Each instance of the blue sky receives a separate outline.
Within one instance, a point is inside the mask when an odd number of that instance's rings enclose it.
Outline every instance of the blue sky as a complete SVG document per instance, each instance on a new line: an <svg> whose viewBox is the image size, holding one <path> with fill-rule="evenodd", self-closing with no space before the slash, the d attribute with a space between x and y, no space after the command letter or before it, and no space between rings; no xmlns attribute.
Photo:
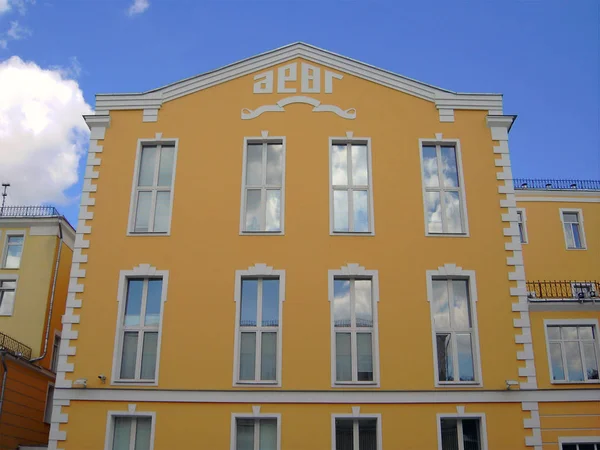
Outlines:
<svg viewBox="0 0 600 450"><path fill-rule="evenodd" d="M0 63L15 55L44 69L60 67L64 76L74 78L82 91L86 102L93 107L95 93L145 91L296 41L302 41L450 90L472 92L499 92L504 94L505 113L519 115L509 137L515 177L534 177L600 179L600 2L593 0L562 1L544 0L377 2L324 1L136 0L150 5L142 12L131 16L127 11L135 0L8 0L0 0L0 4L13 1L13 8L0 15L0 41L4 32L6 48L0 43ZM66 189L67 200L60 208L74 224L77 210L76 198L81 185L82 159L79 165L79 181ZM21 33L6 34L16 20ZM0 168L0 178L9 176Z"/></svg>

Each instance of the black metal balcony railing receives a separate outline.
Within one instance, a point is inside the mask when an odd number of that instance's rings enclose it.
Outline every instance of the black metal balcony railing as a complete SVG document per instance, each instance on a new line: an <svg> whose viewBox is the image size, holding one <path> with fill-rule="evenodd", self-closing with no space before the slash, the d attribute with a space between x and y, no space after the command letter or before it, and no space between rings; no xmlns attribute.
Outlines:
<svg viewBox="0 0 600 450"><path fill-rule="evenodd" d="M7 335L0 333L0 350L4 350L13 355L19 357L30 360L32 355L32 349L24 344L14 339Z"/></svg>
<svg viewBox="0 0 600 450"><path fill-rule="evenodd" d="M583 281L579 280L575 281L564 280L560 281L530 281L526 282L529 301L561 301L600 302L600 281Z"/></svg>
<svg viewBox="0 0 600 450"><path fill-rule="evenodd" d="M51 206L5 206L0 208L0 217L56 217L60 216L59 212L55 207Z"/></svg>
<svg viewBox="0 0 600 450"><path fill-rule="evenodd" d="M540 190L565 190L588 191L600 191L600 180L585 180L563 179L539 179L515 178L513 181L515 189L520 190L533 189Z"/></svg>

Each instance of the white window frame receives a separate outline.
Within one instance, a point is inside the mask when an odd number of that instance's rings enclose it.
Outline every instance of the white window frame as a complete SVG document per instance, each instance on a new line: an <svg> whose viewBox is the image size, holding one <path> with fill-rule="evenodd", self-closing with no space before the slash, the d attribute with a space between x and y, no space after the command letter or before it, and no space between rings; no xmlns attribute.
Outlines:
<svg viewBox="0 0 600 450"><path fill-rule="evenodd" d="M52 352L50 362L50 370L55 373L56 373L58 369L58 365L60 350L60 346L62 339L61 332L55 329L54 334L54 339L52 345ZM58 338L58 348L56 344ZM54 367L54 362L56 362L56 367Z"/></svg>
<svg viewBox="0 0 600 450"><path fill-rule="evenodd" d="M15 282L15 286L14 290L15 294L12 308L10 314L0 314L0 317L6 317L13 316L14 314L15 306L17 302L17 293L19 285L18 281L19 277L17 274L13 275L4 274L0 274L0 281L13 281Z"/></svg>
<svg viewBox="0 0 600 450"><path fill-rule="evenodd" d="M544 319L544 329L546 344L546 351L548 363L549 377L551 384L600 384L600 380L587 380L579 381L557 380L553 380L552 366L550 350L550 340L548 334L548 326L563 326L567 327L586 326L590 326L594 327L596 354L597 362L600 371L600 339L598 335L600 331L600 327L598 319L585 319ZM563 352L563 361L565 373L567 376L567 368L565 362L565 356ZM585 364L583 358L583 354L581 354L582 364ZM584 371L584 378L586 377L585 370ZM581 344L580 346L580 353L581 351Z"/></svg>
<svg viewBox="0 0 600 450"><path fill-rule="evenodd" d="M526 212L525 208L517 208L517 222L519 229L519 235L521 240L521 244L529 244L527 225L527 219Z"/></svg>
<svg viewBox="0 0 600 450"><path fill-rule="evenodd" d="M561 222L565 245L566 250L572 251L576 251L587 250L587 242L584 229L584 221L583 210L579 208L560 208L559 210ZM568 247L568 242L565 227L564 214L567 213L573 213L577 214L578 218L578 222L581 242L582 246L581 248L572 248Z"/></svg>
<svg viewBox="0 0 600 450"><path fill-rule="evenodd" d="M563 450L563 444L596 444L597 448L600 449L600 436L588 436L576 437L571 436L567 437L558 437L559 450Z"/></svg>
<svg viewBox="0 0 600 450"><path fill-rule="evenodd" d="M274 387L281 387L282 373L282 337L283 325L282 318L283 306L285 299L285 270L273 270L273 267L262 264L256 264L245 270L236 270L235 275L235 284L234 301L236 305L235 324L234 350L233 385L235 387L254 385L266 385ZM279 325L277 328L277 334L276 369L277 373L276 380L239 380L240 357L241 333L240 321L241 309L241 294L242 280L245 278L256 279L270 278L272 279L279 278ZM260 355L260 340L257 338L257 345L256 358L258 359ZM267 329L276 327L264 327L266 331L275 331ZM254 370L260 370L258 363ZM264 328L257 325L256 330Z"/></svg>
<svg viewBox="0 0 600 450"><path fill-rule="evenodd" d="M159 137L160 133L157 133L156 139L138 139L134 168L129 213L129 219L127 229L127 236L170 236L171 232L173 203L174 199L175 181L177 170L178 148L179 138L165 138ZM166 232L134 232L137 204L138 182L142 151L143 147L148 146L155 146L159 146L163 145L168 146L174 146L174 155L172 181L170 189L171 194L170 198L168 227ZM154 203L151 207L150 214L151 221L154 215ZM141 190L156 190L155 186L151 187L147 187ZM157 161L156 166L156 170L158 170L159 164Z"/></svg>
<svg viewBox="0 0 600 450"><path fill-rule="evenodd" d="M43 422L50 425L51 421L53 412L53 408L52 404L54 399L55 387L54 383L48 383L47 388L45 399L45 403L44 414ZM49 396L50 391L51 387L53 391L52 403L50 405L50 409L49 411L50 415L49 418L47 414L48 410L48 404L50 399Z"/></svg>
<svg viewBox="0 0 600 450"><path fill-rule="evenodd" d="M286 163L286 140L285 136L273 137L269 136L267 137L245 137L243 145L242 166L242 180L241 199L240 224L239 235L285 235L285 185ZM282 170L282 178L280 190L281 192L280 219L281 231L267 231L263 229L259 231L249 231L245 230L246 214L246 193L247 189L246 184L247 150L248 144L263 144L263 152L266 152L266 146L269 144L281 144L283 153ZM261 217L263 221L265 216L264 211L266 199L263 201L261 192ZM261 191L266 191L270 186L264 184L260 186ZM266 157L264 157L263 166L263 173L266 173ZM259 189L256 185L253 189ZM275 190L278 187L272 186Z"/></svg>
<svg viewBox="0 0 600 450"><path fill-rule="evenodd" d="M459 420L466 419L479 419L479 429L481 440L480 445L482 450L488 450L487 432L486 423L486 417L485 413L471 413L459 412L455 413L441 413L437 414L437 424L438 446L438 450L442 450L441 419L455 419ZM463 446L461 438L459 439L459 448ZM465 409L463 407L456 407L458 412L460 408ZM462 433L459 433L459 438L460 436Z"/></svg>
<svg viewBox="0 0 600 450"><path fill-rule="evenodd" d="M149 450L154 450L155 431L156 419L156 412L136 412L136 404L130 404L127 411L108 411L107 416L107 421L104 450L112 450L114 434L114 425L116 417L123 417L135 419L151 418L151 428L150 445Z"/></svg>
<svg viewBox="0 0 600 450"><path fill-rule="evenodd" d="M478 299L475 270L464 270L454 264L446 264L435 270L426 270L427 296L427 300L430 306L430 313L432 337L432 348L434 367L434 387L455 387L474 386L483 387L483 383L479 339L477 307L476 307ZM469 296L472 326L471 331L473 354L473 360L475 381L439 381L438 376L438 365L436 335L437 333L434 322L434 316L432 303L433 299L433 279L442 280L454 279L468 281Z"/></svg>
<svg viewBox="0 0 600 450"><path fill-rule="evenodd" d="M230 447L231 450L236 450L237 444L237 419L244 419L255 420L255 431L254 435L255 449L259 448L258 445L259 436L256 432L256 428L257 426L256 421L263 419L275 419L277 423L277 450L281 450L281 414L277 413L260 413L261 406L252 406L252 413L232 413L231 418Z"/></svg>
<svg viewBox="0 0 600 450"><path fill-rule="evenodd" d="M382 450L382 415L379 413L360 413L360 407L354 406L352 408L352 413L348 414L343 414L335 413L331 415L331 449L336 450L336 419L352 420L355 421L353 427L354 439L352 440L356 441L358 437L358 430L357 421L360 419L376 419L377 423L377 428L376 432L377 436L377 450ZM358 446L354 447L358 449Z"/></svg>
<svg viewBox="0 0 600 450"><path fill-rule="evenodd" d="M25 247L26 236L27 234L25 230L9 230L5 231L4 244L2 255L1 265L0 269L5 270L18 270L21 268ZM14 268L6 268L6 262L8 254L9 241L9 237L13 237L15 236L19 236L23 237L22 250L19 260L19 265Z"/></svg>
<svg viewBox="0 0 600 450"><path fill-rule="evenodd" d="M422 195L425 232L425 236L450 237L470 237L467 209L467 202L464 178L461 147L459 139L439 139L419 139L419 157L421 169L420 176L422 184ZM449 233L445 232L437 233L430 233L428 229L426 198L426 192L430 191L443 192L444 188L433 188L425 186L423 156L423 146L435 146L438 163L438 171L441 166L439 153L436 147L447 146L453 146L455 149L459 185L459 189L451 189L451 191L458 192L461 204L461 218L463 229L463 233ZM440 196L440 203L444 200Z"/></svg>
<svg viewBox="0 0 600 450"><path fill-rule="evenodd" d="M330 236L375 236L374 210L373 191L372 150L370 137L347 137L329 137L329 145L328 149L329 157L329 170L328 174L329 182L329 210ZM351 169L349 164L348 183L344 189L340 188L336 189L332 182L332 151L333 145L366 145L367 149L367 157L369 184L366 186L356 186L351 183ZM334 231L334 198L333 194L334 190L347 190L347 192L357 190L367 190L368 208L369 231L365 232L347 231ZM348 211L349 217L349 228L351 228L353 215L352 197L350 194ZM351 153L348 151L348 160L351 161Z"/></svg>
<svg viewBox="0 0 600 450"><path fill-rule="evenodd" d="M113 354L111 385L154 386L158 385L160 369L160 357L165 305L167 299L169 270L158 270L148 264L143 264L131 270L120 270L117 300L118 304L114 347ZM158 328L157 349L155 375L154 380L121 380L120 375L124 329L123 322L126 304L128 284L128 279L141 279L144 278L162 278L161 308ZM140 359L141 355L138 348L137 358Z"/></svg>
<svg viewBox="0 0 600 450"><path fill-rule="evenodd" d="M343 266L338 270L328 270L328 298L330 305L330 329L331 363L331 386L334 388L345 388L352 386L370 387L375 388L380 387L379 350L378 315L379 291L378 270L368 270L358 264L348 264L347 266ZM372 306L373 322L372 333L373 381L336 381L336 330L334 320L334 279L370 279L372 288ZM356 373L356 350L353 359L353 378ZM348 332L352 331L352 327L348 327Z"/></svg>

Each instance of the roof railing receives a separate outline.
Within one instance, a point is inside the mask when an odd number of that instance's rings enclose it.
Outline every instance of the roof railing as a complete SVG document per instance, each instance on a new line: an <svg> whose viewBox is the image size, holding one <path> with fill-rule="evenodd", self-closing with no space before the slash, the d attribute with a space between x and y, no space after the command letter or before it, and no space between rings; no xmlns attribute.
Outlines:
<svg viewBox="0 0 600 450"><path fill-rule="evenodd" d="M583 191L600 191L600 180L588 180L566 179L540 179L516 178L513 181L515 189L520 190L534 189L535 190L560 190Z"/></svg>
<svg viewBox="0 0 600 450"><path fill-rule="evenodd" d="M58 217L61 215L55 207L51 206L5 206L0 208L0 217L10 217L14 218L27 217Z"/></svg>

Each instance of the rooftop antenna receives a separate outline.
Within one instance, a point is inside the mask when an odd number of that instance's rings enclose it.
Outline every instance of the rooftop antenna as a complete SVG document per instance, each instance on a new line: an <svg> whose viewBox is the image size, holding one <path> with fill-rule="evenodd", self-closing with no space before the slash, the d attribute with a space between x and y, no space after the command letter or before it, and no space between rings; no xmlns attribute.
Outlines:
<svg viewBox="0 0 600 450"><path fill-rule="evenodd" d="M1 195L2 195L2 205L0 209L0 216L3 215L7 193L7 188L10 187L10 183L2 183L3 191Z"/></svg>

